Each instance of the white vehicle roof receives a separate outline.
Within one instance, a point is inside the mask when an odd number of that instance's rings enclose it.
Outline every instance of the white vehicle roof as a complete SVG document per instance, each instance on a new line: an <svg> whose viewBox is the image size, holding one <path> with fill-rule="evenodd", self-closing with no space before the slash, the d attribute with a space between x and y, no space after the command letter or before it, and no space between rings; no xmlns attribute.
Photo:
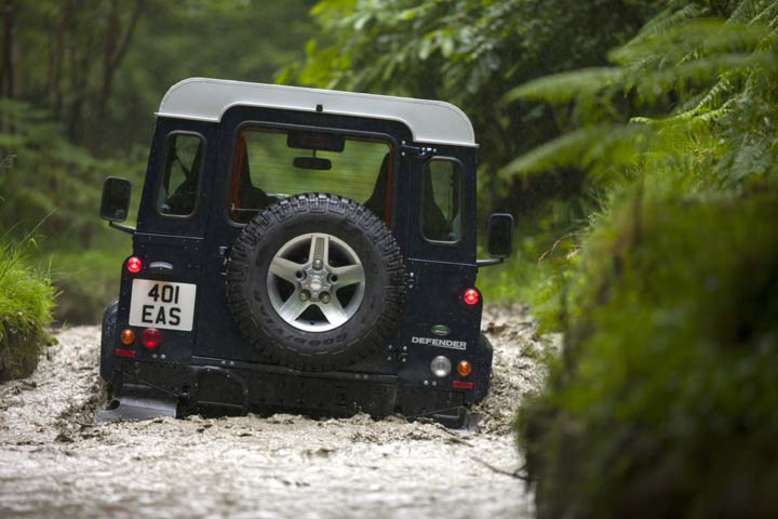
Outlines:
<svg viewBox="0 0 778 519"><path fill-rule="evenodd" d="M440 101L276 85L203 78L189 78L177 83L170 88L162 99L157 116L216 122L220 121L225 111L236 105L286 109L315 112L317 105L322 105L324 113L393 120L405 123L411 131L415 142L457 145L475 147L476 143L472 125L464 112L452 104Z"/></svg>

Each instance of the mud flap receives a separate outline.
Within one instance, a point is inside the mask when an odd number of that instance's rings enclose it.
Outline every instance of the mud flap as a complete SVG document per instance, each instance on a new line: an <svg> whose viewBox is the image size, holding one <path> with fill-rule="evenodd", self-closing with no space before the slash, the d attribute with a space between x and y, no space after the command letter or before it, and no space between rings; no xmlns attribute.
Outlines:
<svg viewBox="0 0 778 519"><path fill-rule="evenodd" d="M165 416L176 417L178 405L177 399L160 397L156 395L148 395L144 388L138 388L123 395L114 397L109 403L106 409L97 411L95 418L97 423L105 423L121 421L136 421Z"/></svg>
<svg viewBox="0 0 778 519"><path fill-rule="evenodd" d="M450 428L461 428L467 426L470 413L465 404L464 393L441 390L429 390L425 388L405 388L400 392L399 411L411 420L430 419Z"/></svg>
<svg viewBox="0 0 778 519"><path fill-rule="evenodd" d="M100 364L99 373L103 380L110 384L115 362L113 350L117 343L116 326L118 307L118 303L115 302L106 307L103 315L101 339L100 360Z"/></svg>
<svg viewBox="0 0 778 519"><path fill-rule="evenodd" d="M458 406L453 408L441 410L429 413L427 416L433 419L437 422L447 427L455 429L463 428L467 427L470 416L469 410L463 406Z"/></svg>

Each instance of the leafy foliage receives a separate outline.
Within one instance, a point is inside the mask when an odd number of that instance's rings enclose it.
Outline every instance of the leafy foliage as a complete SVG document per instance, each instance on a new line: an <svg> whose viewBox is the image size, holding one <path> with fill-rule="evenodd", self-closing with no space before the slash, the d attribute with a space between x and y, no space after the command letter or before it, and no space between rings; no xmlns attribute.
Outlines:
<svg viewBox="0 0 778 519"><path fill-rule="evenodd" d="M559 74L520 86L507 95L509 99L541 99L564 106L579 128L510 163L501 175L538 175L551 168L576 165L586 168L598 206L576 237L573 250L554 258L558 288L547 301L567 337L564 355L553 367L546 390L521 410L517 428L537 488L539 515L546 517L643 517L648 509L654 517L735 517L747 509L752 517L773 517L778 507L767 488L778 480L771 438L777 431L773 410L778 397L770 381L778 364L778 308L775 295L778 286L776 165L778 110L777 10L775 1L747 0L721 3L675 2L631 41L611 53L612 67Z"/></svg>
<svg viewBox="0 0 778 519"><path fill-rule="evenodd" d="M0 208L0 222L18 225L22 228L29 228L44 219L43 229L49 234L65 241L72 240L84 247L89 247L100 223L96 218L103 178L112 174L117 175L135 172L134 179L138 178L139 163L134 168L124 161L97 159L86 150L70 143L60 125L52 120L49 114L26 103L4 99L0 103L0 117L11 130L0 133L0 142L7 164L0 175L0 193L3 198Z"/></svg>
<svg viewBox="0 0 778 519"><path fill-rule="evenodd" d="M16 56L14 64L15 87L12 92L3 91L3 97L29 102L53 115L65 129L69 140L100 156L125 157L133 152L133 146L147 146L152 115L166 90L174 83L190 76L213 76L231 79L271 82L277 69L302 56L302 47L311 24L306 13L312 1L294 0L273 3L256 0L186 0L175 2L160 0L40 0L36 2L10 2L14 7L6 13L6 21L12 24L11 50Z"/></svg>
<svg viewBox="0 0 778 519"><path fill-rule="evenodd" d="M45 111L22 102L3 99L0 103L0 119L4 120L8 129L0 134L0 144L6 165L0 169L0 226L12 237L23 240L22 230L35 227L42 238L41 245L30 250L30 261L46 266L60 295L56 316L59 321L92 322L98 318L101 309L116 293L118 266L129 251L129 239L104 227L97 216L103 179L111 175L128 177L140 184L143 165L139 157L133 161L98 159L85 149L69 142L64 129ZM95 257L104 258L101 262L89 261Z"/></svg>
<svg viewBox="0 0 778 519"><path fill-rule="evenodd" d="M756 25L775 4L771 2L763 2L767 7L746 24L736 23L732 18L726 21L697 21L678 27L671 26L659 33L654 23L627 45L609 54L616 66L557 74L529 82L514 89L505 97L509 100L532 99L558 104L574 102L574 117L583 128L546 144L543 149L514 161L501 171L503 175L524 174L548 170L554 166L575 164L580 161L582 149L588 150L582 163L587 169L618 175L635 168L635 156L652 162L641 164L640 171L651 170L652 165L687 156L685 152L700 145L712 132L723 129L724 142L707 142L705 152L742 153L746 141L750 147L760 143L760 153L767 157L772 141L766 135L775 116L772 84L778 72L776 53L778 36L770 25ZM749 176L766 172L765 168L748 172L736 169L721 173L736 183ZM648 114L628 118L625 110L618 107L624 103L644 109ZM733 161L723 161L722 167L734 167ZM742 130L752 138L742 139ZM627 147L613 149L612 143Z"/></svg>
<svg viewBox="0 0 778 519"><path fill-rule="evenodd" d="M572 277L569 329L564 360L554 367L545 393L524 405L518 424L531 475L537 484L540 517L644 517L647 509L653 517L736 517L747 508L750 517L774 517L778 507L770 488L778 479L773 439L778 430L773 414L778 397L773 381L778 362L778 307L775 296L778 285L778 258L774 244L778 236L778 195L751 196L744 200L687 201L643 200L639 214L635 210L636 198L624 200L607 224L597 228L584 243L582 269Z"/></svg>

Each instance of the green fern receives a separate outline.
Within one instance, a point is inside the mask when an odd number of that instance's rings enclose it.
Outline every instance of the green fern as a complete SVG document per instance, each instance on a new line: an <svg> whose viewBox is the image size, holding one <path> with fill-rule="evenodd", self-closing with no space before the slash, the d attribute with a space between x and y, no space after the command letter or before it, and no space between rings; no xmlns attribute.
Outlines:
<svg viewBox="0 0 778 519"><path fill-rule="evenodd" d="M554 104L561 104L607 92L613 92L622 88L625 80L625 71L616 67L594 67L585 69L546 76L525 83L509 91L504 98L506 102L514 102L520 100L543 101Z"/></svg>
<svg viewBox="0 0 778 519"><path fill-rule="evenodd" d="M647 136L646 127L639 125L602 125L600 126L588 126L568 133L537 148L511 162L499 171L500 176L507 179L517 174L524 175L541 173L552 170L580 166L593 169L607 159L609 167L629 168L636 165L637 156L632 148L638 143L643 142Z"/></svg>

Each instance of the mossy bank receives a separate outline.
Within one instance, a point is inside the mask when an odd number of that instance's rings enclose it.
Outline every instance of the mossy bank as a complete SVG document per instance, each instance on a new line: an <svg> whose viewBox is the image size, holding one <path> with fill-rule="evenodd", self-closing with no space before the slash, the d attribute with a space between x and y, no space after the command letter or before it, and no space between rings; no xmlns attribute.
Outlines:
<svg viewBox="0 0 778 519"><path fill-rule="evenodd" d="M748 509L750 517L778 516L778 454L774 440L778 433L778 387L775 383L778 357L778 195L761 195L739 200L696 202L645 202L638 214L633 203L624 205L591 238L583 254L577 286L571 296L571 312L565 354L553 368L545 393L523 408L517 423L521 443L527 454L529 471L537 484L540 517L736 517Z"/></svg>
<svg viewBox="0 0 778 519"><path fill-rule="evenodd" d="M54 291L47 277L30 267L22 251L23 245L3 240L0 244L0 382L30 375L37 365L39 356L44 346L52 340L46 332L46 326L50 323L54 297Z"/></svg>

